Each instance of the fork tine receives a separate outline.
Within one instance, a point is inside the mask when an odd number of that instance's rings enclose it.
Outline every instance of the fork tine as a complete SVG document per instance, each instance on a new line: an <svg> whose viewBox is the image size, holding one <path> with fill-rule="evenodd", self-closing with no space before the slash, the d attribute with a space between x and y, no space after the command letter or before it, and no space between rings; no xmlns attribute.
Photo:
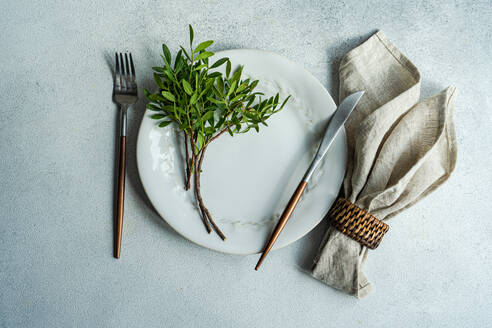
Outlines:
<svg viewBox="0 0 492 328"><path fill-rule="evenodd" d="M115 60L116 64L115 69L115 75L118 75L120 73L119 70L119 64L118 55L119 54L115 53Z"/></svg>
<svg viewBox="0 0 492 328"><path fill-rule="evenodd" d="M122 53L119 53L119 56L121 64L121 74L124 75L125 75L125 68L123 58Z"/></svg>
<svg viewBox="0 0 492 328"><path fill-rule="evenodd" d="M126 52L125 54L125 58L126 72L125 80L126 78L127 89L132 89L133 87L131 81L131 76L129 66L128 56Z"/></svg>
<svg viewBox="0 0 492 328"><path fill-rule="evenodd" d="M129 54L125 53L125 59L126 69L126 73L127 77L130 77L130 71L129 66L128 55Z"/></svg>
<svg viewBox="0 0 492 328"><path fill-rule="evenodd" d="M115 78L114 84L115 82L115 88L120 89L121 87L120 70L118 55L118 53L115 53L115 60L116 64L115 65L115 73L114 80Z"/></svg>
<svg viewBox="0 0 492 328"><path fill-rule="evenodd" d="M130 59L130 63L132 76L132 81L135 82L136 78L135 74L135 70L132 57L132 56L131 52L129 55Z"/></svg>
<svg viewBox="0 0 492 328"><path fill-rule="evenodd" d="M128 87L125 76L125 67L123 59L123 57L122 53L119 53L121 66L121 80L122 88L125 89Z"/></svg>

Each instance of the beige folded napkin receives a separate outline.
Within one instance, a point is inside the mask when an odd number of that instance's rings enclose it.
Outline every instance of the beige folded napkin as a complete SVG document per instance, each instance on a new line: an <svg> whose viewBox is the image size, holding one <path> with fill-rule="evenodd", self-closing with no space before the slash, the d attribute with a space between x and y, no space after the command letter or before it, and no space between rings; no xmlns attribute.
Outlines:
<svg viewBox="0 0 492 328"><path fill-rule="evenodd" d="M450 87L438 94L420 102L420 74L415 66L379 31L361 45L345 55L339 66L340 88L340 101L353 92L365 90L365 94L346 124L348 148L348 163L342 193L346 199L369 212L377 218L385 221L414 204L443 183L449 176L455 167L457 152L452 112L456 93L454 87ZM367 255L367 249L330 226L320 247L312 272L313 276L331 286L358 297L364 297L370 290L371 286L362 272L362 265Z"/></svg>

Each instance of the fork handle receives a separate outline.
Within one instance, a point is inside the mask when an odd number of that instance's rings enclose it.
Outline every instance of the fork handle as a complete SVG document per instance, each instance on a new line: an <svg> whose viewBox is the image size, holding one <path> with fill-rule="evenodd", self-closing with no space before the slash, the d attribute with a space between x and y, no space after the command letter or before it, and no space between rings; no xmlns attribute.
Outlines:
<svg viewBox="0 0 492 328"><path fill-rule="evenodd" d="M126 157L126 136L120 136L119 161L118 185L117 198L117 214L116 219L115 242L115 258L120 258L121 248L122 233L123 221L124 205L125 183Z"/></svg>
<svg viewBox="0 0 492 328"><path fill-rule="evenodd" d="M117 210L115 222L114 257L116 258L120 258L121 248L122 232L123 224L124 202L125 187L126 155L126 108L121 108L121 125L120 136L119 159L118 179L117 202Z"/></svg>

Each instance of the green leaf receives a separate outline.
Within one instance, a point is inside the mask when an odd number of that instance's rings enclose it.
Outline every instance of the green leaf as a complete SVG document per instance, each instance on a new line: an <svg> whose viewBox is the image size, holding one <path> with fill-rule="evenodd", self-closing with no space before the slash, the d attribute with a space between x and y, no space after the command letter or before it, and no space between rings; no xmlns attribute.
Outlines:
<svg viewBox="0 0 492 328"><path fill-rule="evenodd" d="M158 126L162 128L162 127L166 127L168 125L172 123L172 121L164 121L162 122L158 125Z"/></svg>
<svg viewBox="0 0 492 328"><path fill-rule="evenodd" d="M214 111L209 111L207 112L203 115L201 119L203 120L201 121L207 121L211 118L214 117Z"/></svg>
<svg viewBox="0 0 492 328"><path fill-rule="evenodd" d="M170 81L174 81L175 82L176 80L172 73L168 70L165 70L165 74L168 78Z"/></svg>
<svg viewBox="0 0 492 328"><path fill-rule="evenodd" d="M198 99L200 99L204 96L207 91L208 93L208 90L204 89L206 90L202 90L202 92L198 94L197 92Z"/></svg>
<svg viewBox="0 0 492 328"><path fill-rule="evenodd" d="M175 102L176 100L173 94L167 91L162 91L161 93L163 97L164 97L172 102Z"/></svg>
<svg viewBox="0 0 492 328"><path fill-rule="evenodd" d="M148 89L144 88L143 87L143 91L146 98L147 97L148 98L151 93L150 93Z"/></svg>
<svg viewBox="0 0 492 328"><path fill-rule="evenodd" d="M219 77L216 79L217 83L217 89L219 92L221 97L223 95L224 87L224 83L221 77Z"/></svg>
<svg viewBox="0 0 492 328"><path fill-rule="evenodd" d="M228 59L226 67L226 78L230 78L229 77L231 70L231 63Z"/></svg>
<svg viewBox="0 0 492 328"><path fill-rule="evenodd" d="M161 95L159 94L150 94L147 98L152 101L154 102L163 101L166 99Z"/></svg>
<svg viewBox="0 0 492 328"><path fill-rule="evenodd" d="M254 114L252 114L252 113L248 111L244 111L243 114L246 118L252 119L254 118Z"/></svg>
<svg viewBox="0 0 492 328"><path fill-rule="evenodd" d="M202 69L207 67L207 64L204 64L200 65L194 68L194 70L199 71Z"/></svg>
<svg viewBox="0 0 492 328"><path fill-rule="evenodd" d="M179 123L179 128L182 130L187 130L189 128L188 123L186 120L185 122L184 122L180 124Z"/></svg>
<svg viewBox="0 0 492 328"><path fill-rule="evenodd" d="M160 107L154 104L148 103L146 106L146 108L152 111L160 111L161 109Z"/></svg>
<svg viewBox="0 0 492 328"><path fill-rule="evenodd" d="M168 48L165 44L162 44L162 47L165 59L166 59L166 63L170 65L171 63L171 54Z"/></svg>
<svg viewBox="0 0 492 328"><path fill-rule="evenodd" d="M176 106L175 105L173 109L177 110L179 112L184 115L186 115L186 114L185 110L180 107Z"/></svg>
<svg viewBox="0 0 492 328"><path fill-rule="evenodd" d="M176 104L174 102L173 105L172 111L175 117L177 117L179 119L177 112Z"/></svg>
<svg viewBox="0 0 492 328"><path fill-rule="evenodd" d="M197 137L198 145L200 149L201 149L204 143L204 137L200 132Z"/></svg>
<svg viewBox="0 0 492 328"><path fill-rule="evenodd" d="M237 83L237 81L233 81L227 93L226 97L229 97L234 91L236 87Z"/></svg>
<svg viewBox="0 0 492 328"><path fill-rule="evenodd" d="M194 36L194 32L192 27L190 23L189 28L189 32L190 44L190 48L192 48L192 45Z"/></svg>
<svg viewBox="0 0 492 328"><path fill-rule="evenodd" d="M195 83L195 89L198 89L198 82L200 74L199 72L195 71L192 74L193 78L192 82L194 79Z"/></svg>
<svg viewBox="0 0 492 328"><path fill-rule="evenodd" d="M231 100L231 102L235 102L241 99L245 96L244 94L240 94L238 95Z"/></svg>
<svg viewBox="0 0 492 328"><path fill-rule="evenodd" d="M164 105L166 106L162 106L161 109L166 112L173 113L174 111L174 106L170 105Z"/></svg>
<svg viewBox="0 0 492 328"><path fill-rule="evenodd" d="M204 128L204 131L207 136L212 136L214 134L215 130L213 127L208 127Z"/></svg>
<svg viewBox="0 0 492 328"><path fill-rule="evenodd" d="M185 61L182 56L178 61L176 65L175 66L175 74L178 75L181 71L183 68L185 64Z"/></svg>
<svg viewBox="0 0 492 328"><path fill-rule="evenodd" d="M191 61L191 58L185 49L181 46L180 47L181 49L185 55L188 60Z"/></svg>
<svg viewBox="0 0 492 328"><path fill-rule="evenodd" d="M217 129L221 127L222 127L222 126L225 121L225 117L221 117L216 124L215 127Z"/></svg>
<svg viewBox="0 0 492 328"><path fill-rule="evenodd" d="M283 102L278 110L274 111L276 112L280 111L282 108L283 110L283 108L289 99L290 99L291 95L289 95Z"/></svg>
<svg viewBox="0 0 492 328"><path fill-rule="evenodd" d="M154 73L154 80L157 85L160 89L164 89L166 88L164 84L158 74Z"/></svg>
<svg viewBox="0 0 492 328"><path fill-rule="evenodd" d="M174 68L176 69L182 57L182 50L179 50L177 54L175 59Z"/></svg>
<svg viewBox="0 0 492 328"><path fill-rule="evenodd" d="M167 61L165 57L162 55L161 56L161 57L165 65L166 70L167 69L171 69L170 66L170 65Z"/></svg>
<svg viewBox="0 0 492 328"><path fill-rule="evenodd" d="M213 79L222 75L222 73L218 72L214 72L212 73L207 75L208 78Z"/></svg>
<svg viewBox="0 0 492 328"><path fill-rule="evenodd" d="M185 91L188 95L191 95L193 92L193 90L191 86L188 81L187 81L183 79L182 82L183 87Z"/></svg>
<svg viewBox="0 0 492 328"><path fill-rule="evenodd" d="M213 52L203 51L205 52L202 52L194 59L198 61L198 60L202 60L211 56L215 54Z"/></svg>
<svg viewBox="0 0 492 328"><path fill-rule="evenodd" d="M210 68L215 68L220 66L229 60L229 58L225 57L226 58L222 58L216 61Z"/></svg>
<svg viewBox="0 0 492 328"><path fill-rule="evenodd" d="M243 68L243 66L240 66L234 73L231 79L231 81L235 81L239 82L242 72Z"/></svg>
<svg viewBox="0 0 492 328"><path fill-rule="evenodd" d="M260 81L256 80L252 82L250 86L250 91L251 91L256 87L259 82Z"/></svg>
<svg viewBox="0 0 492 328"><path fill-rule="evenodd" d="M163 72L163 68L161 67L152 67L152 71L153 69L154 71L162 73Z"/></svg>
<svg viewBox="0 0 492 328"><path fill-rule="evenodd" d="M192 127L194 129L200 126L201 125L201 121L197 118L193 124Z"/></svg>
<svg viewBox="0 0 492 328"><path fill-rule="evenodd" d="M244 90L248 85L247 83L240 83L242 84L238 87L236 92L240 92Z"/></svg>
<svg viewBox="0 0 492 328"><path fill-rule="evenodd" d="M248 102L246 106L246 108L249 108L254 101L255 99L255 97L251 95L249 96L244 100L248 100Z"/></svg>
<svg viewBox="0 0 492 328"><path fill-rule="evenodd" d="M197 99L197 94L195 93L191 96L190 100L190 104L192 104L196 103Z"/></svg>
<svg viewBox="0 0 492 328"><path fill-rule="evenodd" d="M153 119L161 119L165 117L165 115L163 114L155 114L150 117Z"/></svg>
<svg viewBox="0 0 492 328"><path fill-rule="evenodd" d="M209 40L201 43L194 49L193 53L198 53L203 50L204 50L209 47L209 46L213 44L214 41L213 40Z"/></svg>
<svg viewBox="0 0 492 328"><path fill-rule="evenodd" d="M218 100L214 98L210 97L207 97L207 99L211 102L215 104L225 104L225 101Z"/></svg>

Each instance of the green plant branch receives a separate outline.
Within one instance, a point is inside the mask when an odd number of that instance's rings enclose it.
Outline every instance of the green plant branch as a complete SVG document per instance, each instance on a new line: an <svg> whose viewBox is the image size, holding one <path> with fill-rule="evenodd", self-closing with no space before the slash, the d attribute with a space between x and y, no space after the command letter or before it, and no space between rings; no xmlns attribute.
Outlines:
<svg viewBox="0 0 492 328"><path fill-rule="evenodd" d="M207 217L207 213L205 211L206 209L203 203L203 200L201 196L200 189L200 175L198 170L197 159L198 161L197 156L193 150L192 153L194 166L195 178L195 194L200 210L202 214L201 216L204 224L208 233L210 234L212 230L211 229L209 222L210 219ZM192 139L191 143L192 141L193 148L195 148L195 143Z"/></svg>
<svg viewBox="0 0 492 328"><path fill-rule="evenodd" d="M205 152L206 148L205 146L201 151L201 155L199 159L198 166L196 169L195 174L195 180L196 192L197 198L203 213L207 216L208 220L213 227L216 232L223 241L227 238L225 236L216 224L211 215L209 211L205 206L202 199L200 191L200 182L201 170Z"/></svg>
<svg viewBox="0 0 492 328"><path fill-rule="evenodd" d="M185 190L189 190L190 188L191 180L191 176L190 159L188 147L188 136L185 131L184 133L185 145L185 158L186 162L185 177Z"/></svg>
<svg viewBox="0 0 492 328"><path fill-rule="evenodd" d="M204 41L193 47L194 30L189 25L190 39L190 55L181 45L174 61L174 69L172 65L172 56L166 45L162 45L164 66L160 67L154 67L154 79L159 89L156 93L151 93L144 88L144 93L151 103L147 104L147 109L158 112L150 117L159 121L158 125L163 128L170 124L175 122L183 132L185 152L185 189L190 190L192 176L195 181L194 190L202 220L209 234L213 230L225 241L225 236L214 221L208 209L204 204L200 188L200 179L202 172L202 165L207 147L225 132L229 132L232 136L238 133L244 133L253 128L259 132L259 124L266 125L266 120L272 115L282 109L290 96L285 99L280 106L279 101L279 94L266 99L261 98L262 93L253 91L258 84L259 80L241 79L243 67L239 67L231 76L231 70L232 64L228 58L221 58L212 63L211 59L214 54L206 49L214 43L212 40ZM219 67L226 63L226 74L211 70Z"/></svg>

